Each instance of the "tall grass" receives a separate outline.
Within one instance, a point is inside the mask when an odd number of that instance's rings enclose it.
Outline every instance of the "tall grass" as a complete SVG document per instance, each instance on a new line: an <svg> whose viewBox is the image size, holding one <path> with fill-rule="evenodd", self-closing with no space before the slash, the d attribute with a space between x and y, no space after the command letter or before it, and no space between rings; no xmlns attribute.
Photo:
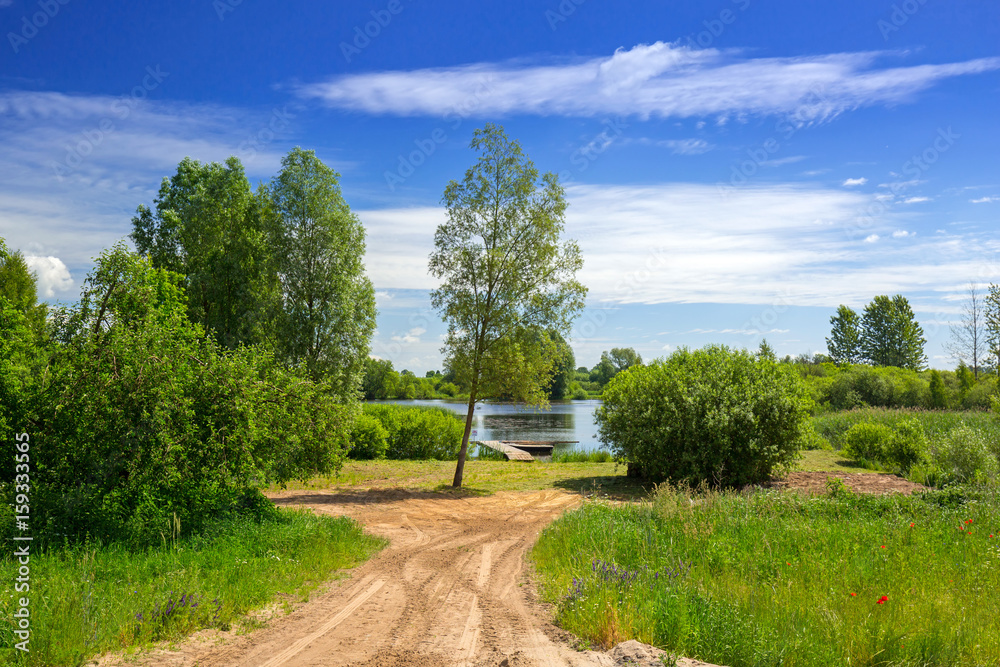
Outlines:
<svg viewBox="0 0 1000 667"><path fill-rule="evenodd" d="M614 459L610 452L605 450L583 451L575 451L570 451L552 454L552 463L602 463L613 462Z"/></svg>
<svg viewBox="0 0 1000 667"><path fill-rule="evenodd" d="M980 411L968 411L964 412L911 409L860 408L852 410L823 414L813 418L813 424L816 431L828 440L839 450L842 446L842 436L854 424L865 422L881 423L893 427L903 420L912 418L917 420L923 428L928 439L932 444L944 438L949 431L964 424L983 433L985 437L993 441L1000 440L1000 420L990 412Z"/></svg>
<svg viewBox="0 0 1000 667"><path fill-rule="evenodd" d="M167 535L160 547L137 551L120 544L105 545L89 543L30 556L30 592L17 594L29 597L32 629L29 654L14 649L11 619L16 605L12 596L0 595L0 612L5 620L0 626L3 650L0 663L14 665L79 665L95 654L178 637L203 627L227 628L250 610L264 606L280 593L302 600L335 571L365 560L385 545L384 540L364 534L358 524L348 519L317 516L309 512L280 510L274 518L259 522L235 518L207 527L202 534L174 540ZM12 583L18 563L8 558L0 562L3 579Z"/></svg>
<svg viewBox="0 0 1000 667"><path fill-rule="evenodd" d="M731 666L928 665L1000 665L1000 603L994 592L1000 588L1000 498L997 491L983 491L968 503L961 490L936 491L920 496L855 497L847 491L818 499L770 491L691 494L674 488L660 488L653 502L638 506L611 506L594 502L565 515L543 532L532 554L542 577L542 595L557 606L560 625L595 644L606 645L632 638L707 661Z"/></svg>

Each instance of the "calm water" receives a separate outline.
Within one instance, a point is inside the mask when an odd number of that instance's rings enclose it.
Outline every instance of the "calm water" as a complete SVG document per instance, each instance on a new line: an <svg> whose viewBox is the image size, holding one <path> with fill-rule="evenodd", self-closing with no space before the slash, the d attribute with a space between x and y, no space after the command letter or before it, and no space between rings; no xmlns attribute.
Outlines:
<svg viewBox="0 0 1000 667"><path fill-rule="evenodd" d="M571 450L589 451L601 448L601 444L597 439L597 430L594 420L594 410L601 402L597 400L588 400L557 403L553 402L550 410L540 410L516 404L488 403L477 404L470 440L508 440L579 441L578 444L556 445L555 452ZM448 408L465 418L468 404L440 400L397 400L388 402L403 405L430 405Z"/></svg>

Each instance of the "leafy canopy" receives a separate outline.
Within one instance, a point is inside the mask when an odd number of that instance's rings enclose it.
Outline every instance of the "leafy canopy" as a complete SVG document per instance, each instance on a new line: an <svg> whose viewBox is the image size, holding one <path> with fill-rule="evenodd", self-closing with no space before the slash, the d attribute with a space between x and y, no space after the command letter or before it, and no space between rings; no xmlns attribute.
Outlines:
<svg viewBox="0 0 1000 667"><path fill-rule="evenodd" d="M555 362L557 343L545 333L549 328L566 335L575 316L582 310L586 288L574 277L583 264L579 246L573 241L562 241L566 204L564 190L553 172L539 178L537 168L523 153L519 142L509 139L501 127L490 124L476 131L470 147L481 155L462 180L449 182L442 197L447 209L447 221L438 227L429 264L430 273L442 283L431 294L432 305L440 312L449 329L445 343L446 365L471 387L469 414L454 485L460 486L474 404L479 395L499 395L544 405Z"/></svg>

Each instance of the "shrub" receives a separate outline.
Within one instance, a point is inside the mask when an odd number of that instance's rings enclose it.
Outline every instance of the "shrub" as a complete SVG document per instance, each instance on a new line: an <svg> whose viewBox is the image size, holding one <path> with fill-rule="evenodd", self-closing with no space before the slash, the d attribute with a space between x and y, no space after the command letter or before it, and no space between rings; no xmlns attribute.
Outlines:
<svg viewBox="0 0 1000 667"><path fill-rule="evenodd" d="M981 379L962 397L961 402L962 408L968 410L985 410L991 408L991 397L997 396L997 382L995 378L990 377Z"/></svg>
<svg viewBox="0 0 1000 667"><path fill-rule="evenodd" d="M464 422L457 414L444 408L428 407L408 407L392 404L364 405L364 413L377 419L385 429L387 442L386 456L390 459L445 460L457 459L464 431Z"/></svg>
<svg viewBox="0 0 1000 667"><path fill-rule="evenodd" d="M888 444L883 461L886 466L905 474L914 466L924 461L927 455L927 440L923 428L916 419L910 418L897 423L894 427L893 437Z"/></svg>
<svg viewBox="0 0 1000 667"><path fill-rule="evenodd" d="M351 448L348 453L350 458L358 460L385 459L388 446L387 431L379 420L369 414L361 414L357 418L352 429L350 437L351 443Z"/></svg>
<svg viewBox="0 0 1000 667"><path fill-rule="evenodd" d="M983 435L965 424L950 431L945 439L939 445L934 455L934 461L949 482L984 481L997 475L998 461L989 448Z"/></svg>
<svg viewBox="0 0 1000 667"><path fill-rule="evenodd" d="M788 467L796 457L804 437L806 395L795 370L771 358L733 350L723 346L712 346L693 352L683 348L667 358L647 365L633 367L616 375L604 390L604 401L595 414L601 440L608 445L617 460L639 468L643 475L652 479L728 485L742 485L766 482L774 470Z"/></svg>
<svg viewBox="0 0 1000 667"><path fill-rule="evenodd" d="M151 267L148 261L118 246L102 255L84 286L79 305L58 311L53 322L56 338L44 377L31 395L29 411L34 515L45 518L32 524L39 541L68 538L130 539L138 543L158 542L169 523L179 521L183 532L194 530L216 515L256 508L263 498L258 487L271 481L281 482L338 469L346 444L352 408L339 404L319 385L285 371L269 352L250 347L227 352L188 319L180 275Z"/></svg>
<svg viewBox="0 0 1000 667"><path fill-rule="evenodd" d="M845 455L860 462L869 467L874 467L886 458L886 452L894 434L892 429L882 424L876 423L859 423L851 427L843 436L843 451Z"/></svg>

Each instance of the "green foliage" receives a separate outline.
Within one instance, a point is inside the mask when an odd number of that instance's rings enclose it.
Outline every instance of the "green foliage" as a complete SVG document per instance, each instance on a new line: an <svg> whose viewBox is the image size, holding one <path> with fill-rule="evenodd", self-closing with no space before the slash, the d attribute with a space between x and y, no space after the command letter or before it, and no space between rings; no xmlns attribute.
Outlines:
<svg viewBox="0 0 1000 667"><path fill-rule="evenodd" d="M388 431L377 418L367 413L363 413L357 417L352 428L350 437L351 447L348 453L350 458L363 460L380 459L385 459L388 448Z"/></svg>
<svg viewBox="0 0 1000 667"><path fill-rule="evenodd" d="M282 170L272 182L261 189L260 197L272 235L274 259L280 281L280 311L278 315L276 347L280 358L292 366L302 366L311 379L324 381L344 400L352 399L359 393L375 321L374 289L364 270L365 230L344 200L339 183L339 174L320 161L313 152L296 147L282 159Z"/></svg>
<svg viewBox="0 0 1000 667"><path fill-rule="evenodd" d="M933 369L930 373L929 389L930 395L930 407L938 409L944 409L948 407L948 396L946 388L940 372Z"/></svg>
<svg viewBox="0 0 1000 667"><path fill-rule="evenodd" d="M605 463L613 461L613 457L611 453L605 450L597 450L593 451L570 451L553 454L551 461L554 463Z"/></svg>
<svg viewBox="0 0 1000 667"><path fill-rule="evenodd" d="M905 475L912 467L925 461L928 455L928 441L923 428L918 420L912 418L901 421L895 425L893 436L884 452L883 466L891 470L895 470Z"/></svg>
<svg viewBox="0 0 1000 667"><path fill-rule="evenodd" d="M6 248L4 240L0 237L0 300L4 299L14 308L22 313L26 319L26 323L36 337L40 338L44 336L44 329L47 307L37 302L37 290L35 278L30 271L21 251L11 252Z"/></svg>
<svg viewBox="0 0 1000 667"><path fill-rule="evenodd" d="M322 386L289 374L265 351L249 346L226 352L196 324L189 322L180 275L155 268L120 244L102 255L84 285L79 305L57 311L54 324L57 338L44 378L32 392L28 414L35 487L33 510L41 519L32 524L40 541L84 536L125 539L143 543L158 539L168 523L178 518L185 531L194 530L218 513L251 510L261 502L259 485L333 471L339 468L354 410L337 403Z"/></svg>
<svg viewBox="0 0 1000 667"><path fill-rule="evenodd" d="M930 373L892 367L847 366L831 368L823 377L804 375L814 401L828 409L839 410L848 410L861 407L924 408L931 407ZM949 389L946 381L942 379L945 400L950 404L959 402L955 392ZM944 372L941 377L953 381L953 374Z"/></svg>
<svg viewBox="0 0 1000 667"><path fill-rule="evenodd" d="M899 421L892 426L876 422L863 422L855 424L847 430L842 439L844 454L870 468L883 468L897 471L905 475L912 467L925 461L927 457L927 439L923 428L918 420L912 418Z"/></svg>
<svg viewBox="0 0 1000 667"><path fill-rule="evenodd" d="M998 458L990 449L985 438L981 432L966 425L962 425L950 431L944 439L938 442L933 455L933 461L943 475L944 483L964 482L983 482L996 477L998 470Z"/></svg>
<svg viewBox="0 0 1000 667"><path fill-rule="evenodd" d="M575 357L572 349L559 332L551 329L548 334L556 346L556 356L551 383L548 388L548 396L550 400L560 400L566 398L571 392L570 388L575 376Z"/></svg>
<svg viewBox="0 0 1000 667"><path fill-rule="evenodd" d="M615 375L633 366L642 364L642 357L632 348L612 348L611 350L602 352L601 359L589 373L589 380L601 387L606 386Z"/></svg>
<svg viewBox="0 0 1000 667"><path fill-rule="evenodd" d="M463 421L453 412L444 408L428 407L406 407L393 404L366 404L363 408L364 414L377 419L385 430L387 445L385 456L390 459L453 460L457 457L462 444L463 432Z"/></svg>
<svg viewBox="0 0 1000 667"><path fill-rule="evenodd" d="M877 467L878 463L886 458L886 452L894 434L893 430L887 426L877 423L859 423L851 427L843 436L843 452L847 456L871 467Z"/></svg>
<svg viewBox="0 0 1000 667"><path fill-rule="evenodd" d="M583 264L578 244L562 240L566 204L564 191L555 174L547 173L539 179L538 171L523 153L519 143L508 138L501 127L490 124L475 132L470 147L481 154L462 181L450 181L442 197L447 210L447 221L435 231L435 248L429 259L429 272L442 283L431 294L431 303L442 315L449 329L445 341L446 367L457 374L459 383L470 388L467 428L478 396L503 396L543 405L554 368L554 344L548 336L538 336L538 329L567 333L574 317L582 310L586 288L574 277ZM463 439L453 485L460 486L468 441Z"/></svg>
<svg viewBox="0 0 1000 667"><path fill-rule="evenodd" d="M901 295L897 295L891 298L885 295L875 297L865 308L862 318L862 330L861 343L864 359L876 366L891 366L916 370L923 368L926 362L923 333L906 298Z"/></svg>
<svg viewBox="0 0 1000 667"><path fill-rule="evenodd" d="M788 467L797 455L806 427L806 399L798 376L783 363L721 346L712 346L697 351L679 350L666 359L630 369L617 375L604 391L604 402L595 414L601 440L610 446L616 460L640 467L644 475L655 480L685 480L693 484L743 485L766 482L774 471Z"/></svg>
<svg viewBox="0 0 1000 667"><path fill-rule="evenodd" d="M223 347L234 350L237 346L272 342L273 312L278 286L276 268L272 259L269 233L260 215L259 205L240 161L231 156L225 163L203 163L184 157L171 179L164 178L153 208L140 205L132 222L133 230L130 235L138 252L151 258L153 266L183 274L188 317L211 332Z"/></svg>
<svg viewBox="0 0 1000 667"><path fill-rule="evenodd" d="M830 321L832 328L830 337L826 339L827 347L830 357L836 364L859 364L863 359L861 344L861 319L854 310L845 305L840 305L836 314Z"/></svg>
<svg viewBox="0 0 1000 667"><path fill-rule="evenodd" d="M597 645L633 639L719 665L795 665L799 667L828 667L832 665L949 665L960 667L1000 663L1000 607L993 592L1000 586L996 552L1000 497L995 489L970 492L960 489L906 496L839 493L820 498L773 491L700 493L660 486L651 504L614 505L593 502L565 514L543 531L532 554L539 575L541 597L554 605L559 626Z"/></svg>

